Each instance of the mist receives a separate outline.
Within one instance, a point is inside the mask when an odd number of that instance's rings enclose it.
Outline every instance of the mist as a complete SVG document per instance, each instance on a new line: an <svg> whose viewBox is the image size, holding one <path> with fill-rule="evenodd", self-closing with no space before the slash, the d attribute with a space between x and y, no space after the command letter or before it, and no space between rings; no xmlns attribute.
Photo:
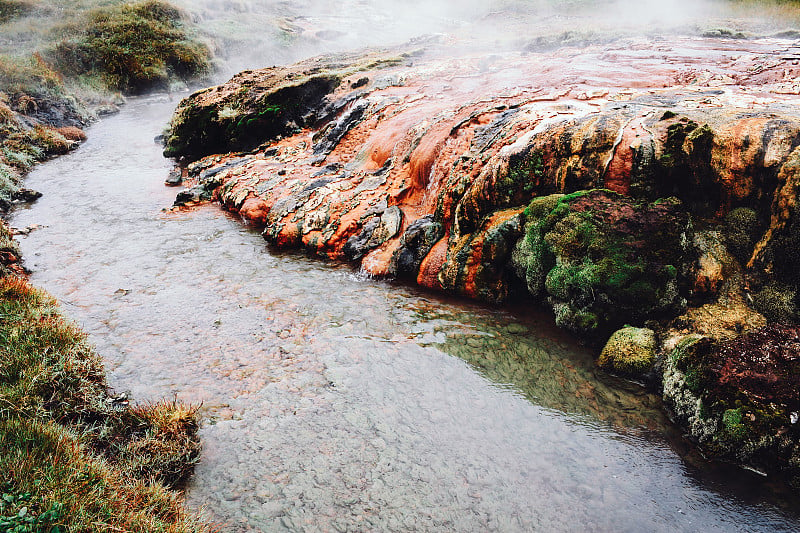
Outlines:
<svg viewBox="0 0 800 533"><path fill-rule="evenodd" d="M595 39L610 38L626 35L664 33L700 34L710 29L724 28L752 33L767 32L796 25L797 21L782 16L780 3L751 3L720 0L571 0L558 2L551 0L458 0L345 0L335 3L322 0L281 1L277 0L176 0L189 13L218 55L220 76L226 76L243 69L290 63L313 55L370 47L395 45L421 36L439 34L456 40L466 48L479 47L490 50L521 49L533 39L568 32L588 35Z"/></svg>

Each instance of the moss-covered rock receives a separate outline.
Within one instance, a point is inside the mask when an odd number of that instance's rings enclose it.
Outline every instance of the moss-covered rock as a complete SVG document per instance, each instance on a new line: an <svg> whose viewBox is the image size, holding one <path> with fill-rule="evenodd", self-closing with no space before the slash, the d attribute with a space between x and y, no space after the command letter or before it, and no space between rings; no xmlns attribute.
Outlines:
<svg viewBox="0 0 800 533"><path fill-rule="evenodd" d="M752 255L754 247L760 236L760 225L757 213L752 209L743 207L734 209L726 215L724 221L723 232L725 244L730 252L741 264L746 265Z"/></svg>
<svg viewBox="0 0 800 533"><path fill-rule="evenodd" d="M785 324L797 323L798 317L798 292L797 288L781 282L774 281L768 283L752 295L753 307L761 313L770 321Z"/></svg>
<svg viewBox="0 0 800 533"><path fill-rule="evenodd" d="M687 214L678 199L666 199L648 204L606 190L594 190L534 200L526 211L525 235L516 248L513 258L515 268L534 296L546 297L555 310L557 324L585 337L596 339L628 323L637 324L651 318L659 318L680 312L686 304L682 293L685 275L693 258L690 245L691 225Z"/></svg>
<svg viewBox="0 0 800 533"><path fill-rule="evenodd" d="M792 459L800 455L800 430L797 426L800 396L800 327L770 325L729 341L719 342L696 335L686 336L676 347L665 361L664 374L664 399L679 420L689 428L690 434L713 457L745 464L760 470L788 475L795 484L800 483L800 465Z"/></svg>
<svg viewBox="0 0 800 533"><path fill-rule="evenodd" d="M642 377L652 370L656 357L656 336L653 330L646 328L625 327L613 333L603 349L597 362L598 366L604 370L632 377Z"/></svg>
<svg viewBox="0 0 800 533"><path fill-rule="evenodd" d="M365 69L379 69L400 64L405 59L386 52L377 52L370 54L348 55L334 55L314 58L286 67L275 67L239 73L225 84L196 92L180 103L173 116L163 152L166 157L197 159L208 154L251 149L284 135L296 133L303 128L313 126L334 115L352 100L345 98L335 106L328 98L344 78Z"/></svg>

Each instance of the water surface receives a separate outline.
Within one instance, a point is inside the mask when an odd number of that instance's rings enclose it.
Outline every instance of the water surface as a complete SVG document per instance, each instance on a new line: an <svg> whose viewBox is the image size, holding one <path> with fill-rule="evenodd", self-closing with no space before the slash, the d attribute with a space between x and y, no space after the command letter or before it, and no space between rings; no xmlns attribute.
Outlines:
<svg viewBox="0 0 800 533"><path fill-rule="evenodd" d="M679 457L675 432L661 413L660 400L638 388L595 373L590 352L553 328L551 318L531 309L500 311L362 277L348 268L300 255L271 253L258 233L212 205L184 212L167 212L177 190L162 186L169 168L153 138L164 126L177 101L165 95L133 100L120 113L90 128L88 142L76 152L38 167L26 183L45 194L36 204L15 211L13 226L45 225L20 240L33 281L58 297L66 311L88 331L105 359L111 385L141 401L170 397L203 404L203 456L187 491L188 506L202 509L225 531L765 531L800 530L799 517L784 510L756 476Z"/></svg>

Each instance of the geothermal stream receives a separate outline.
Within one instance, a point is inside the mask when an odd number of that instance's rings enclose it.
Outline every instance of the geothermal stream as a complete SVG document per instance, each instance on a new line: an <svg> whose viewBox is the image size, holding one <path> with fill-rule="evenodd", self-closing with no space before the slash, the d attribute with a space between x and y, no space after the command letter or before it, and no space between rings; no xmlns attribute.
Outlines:
<svg viewBox="0 0 800 533"><path fill-rule="evenodd" d="M162 185L170 167L152 138L161 131L177 101L164 95L132 100L120 113L91 127L89 141L76 152L38 167L26 183L45 194L39 202L15 211L14 227L43 226L20 239L33 282L58 296L67 313L85 328L105 358L111 386L141 402L168 397L203 404L202 457L186 493L189 507L203 509L222 531L769 531L798 529L800 522L757 475L679 455L680 439L661 413L659 400L635 386L595 373L590 352L553 328L551 316L495 310L357 276L350 268L299 255L270 253L260 235L212 205L184 212L165 212L177 192Z"/></svg>

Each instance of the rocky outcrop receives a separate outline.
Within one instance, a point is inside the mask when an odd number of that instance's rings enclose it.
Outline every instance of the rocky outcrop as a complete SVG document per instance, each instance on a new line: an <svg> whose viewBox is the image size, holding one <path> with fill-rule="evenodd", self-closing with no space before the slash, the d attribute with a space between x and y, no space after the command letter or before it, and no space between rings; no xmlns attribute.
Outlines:
<svg viewBox="0 0 800 533"><path fill-rule="evenodd" d="M618 329L602 361L612 371L637 377L664 375L664 386L674 411L708 451L729 459L724 447L713 447L724 429L741 404L720 402L710 419L702 407L715 389L707 379L694 388L684 385L693 374L682 353L708 342L715 346L702 361L721 360L741 337L770 323L796 324L799 302L797 193L800 186L800 92L791 55L774 52L791 44L777 39L730 41L678 38L672 42L635 39L547 52L458 55L441 43L427 43L423 50L395 50L311 59L293 66L244 72L223 86L199 91L181 103L173 119L165 153L186 162L188 201L212 198L262 228L266 240L279 247L303 247L325 257L352 261L373 275L413 279L421 285L495 303L513 299L533 300L552 307L557 324L594 343L603 343ZM659 343L629 341L636 355L627 352L626 337L646 324ZM795 380L794 368L772 374L778 382ZM742 462L763 464L752 454L735 456ZM787 469L788 462L775 460L769 468Z"/></svg>

